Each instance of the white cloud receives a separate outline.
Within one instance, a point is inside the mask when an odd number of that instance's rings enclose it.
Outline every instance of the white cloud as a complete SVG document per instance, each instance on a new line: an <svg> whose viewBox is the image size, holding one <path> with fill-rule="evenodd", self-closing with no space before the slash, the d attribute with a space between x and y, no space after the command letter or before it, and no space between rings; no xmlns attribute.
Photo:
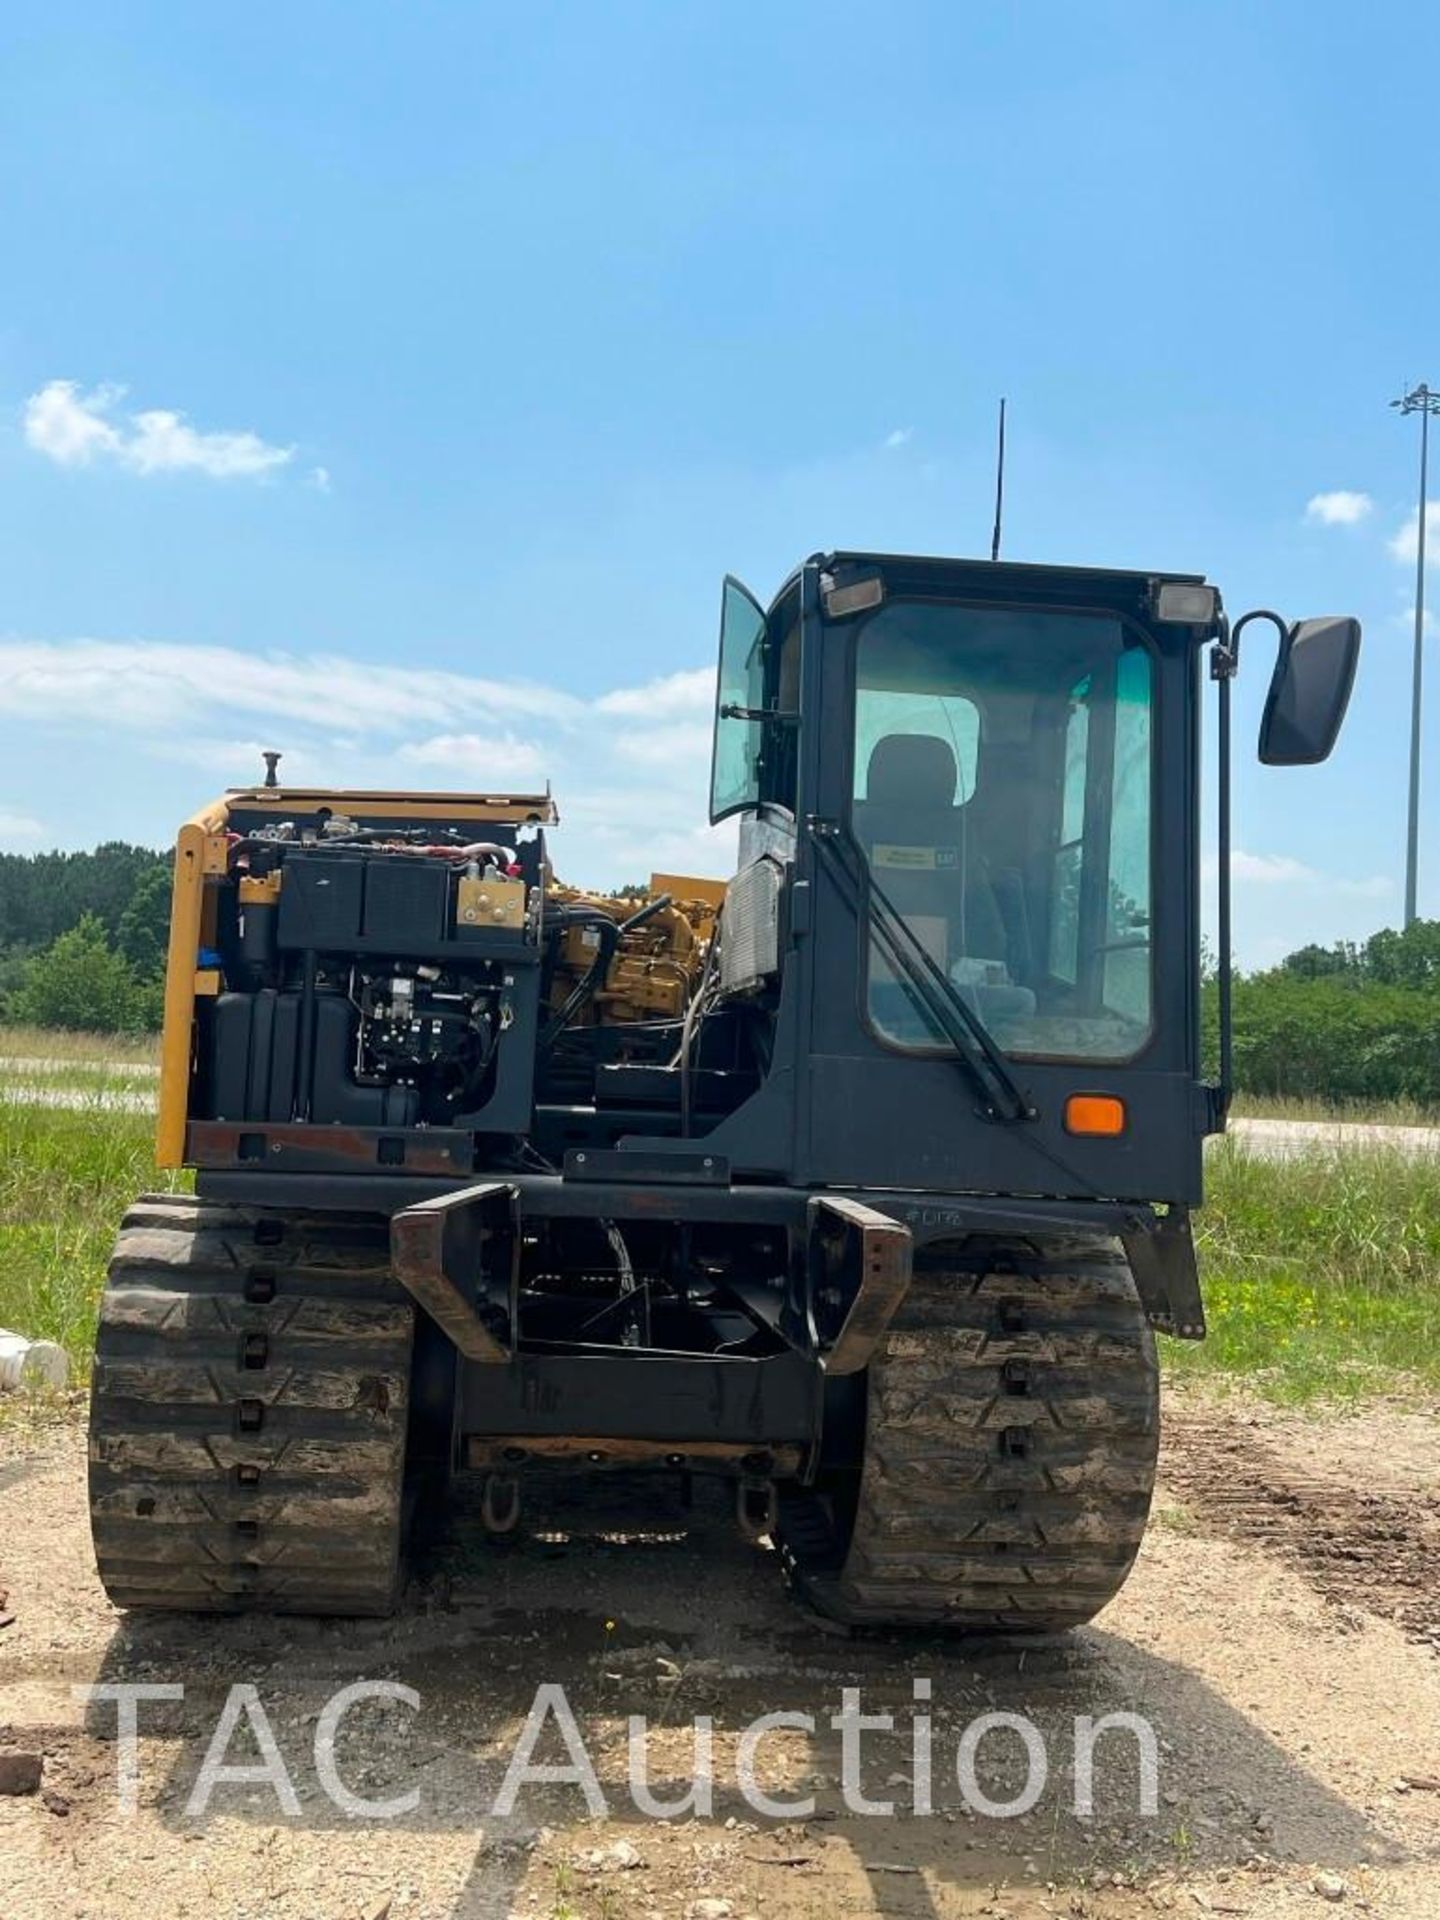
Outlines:
<svg viewBox="0 0 1440 1920"><path fill-rule="evenodd" d="M1414 564L1418 556L1418 536L1419 518L1418 509L1411 512L1403 525L1387 543L1391 555L1397 560ZM1440 563L1440 502L1427 504L1426 528L1427 566Z"/></svg>
<svg viewBox="0 0 1440 1920"><path fill-rule="evenodd" d="M260 779L262 748L282 750L281 782L313 786L536 791L553 784L566 823L555 841L557 868L566 878L601 887L645 876L653 869L721 874L734 870L734 826L712 831L706 821L713 669L681 670L639 687L619 687L590 699L532 681L375 664L346 655L306 655L153 642L0 640L0 729L9 723L64 767L70 785L118 777L137 807L163 804L159 837L212 792ZM143 831L128 806L115 831Z"/></svg>
<svg viewBox="0 0 1440 1920"><path fill-rule="evenodd" d="M205 775L204 790L207 794L261 780L264 771L263 752L277 744L272 735L240 737L198 734L186 731L161 738L141 738L137 743L147 756L200 770ZM368 773L373 765L373 744L329 739L295 740L288 725L281 739L283 748L279 777L290 785L317 786L355 784L358 766Z"/></svg>
<svg viewBox="0 0 1440 1920"><path fill-rule="evenodd" d="M716 828L708 825L704 790L709 763L696 782L662 784L658 778L646 786L608 784L599 768L591 781L571 781L558 795L563 826L556 838L557 869L564 873L601 871L617 876L616 884L648 876L651 871L723 875L735 871L737 828L733 819Z"/></svg>
<svg viewBox="0 0 1440 1920"><path fill-rule="evenodd" d="M322 465L317 465L311 469L306 481L312 489L323 494L329 494L332 490L332 482L329 469Z"/></svg>
<svg viewBox="0 0 1440 1920"><path fill-rule="evenodd" d="M537 744L510 736L486 737L471 733L460 735L440 735L405 744L400 750L401 758L417 765L455 770L469 780L497 786L526 781L543 783L547 771L546 756Z"/></svg>
<svg viewBox="0 0 1440 1920"><path fill-rule="evenodd" d="M885 438L883 445L886 450L896 450L908 444L913 437L913 428L905 427L892 430Z"/></svg>
<svg viewBox="0 0 1440 1920"><path fill-rule="evenodd" d="M18 843L25 847L45 838L46 830L42 823L29 814L0 807L0 846L11 847Z"/></svg>
<svg viewBox="0 0 1440 1920"><path fill-rule="evenodd" d="M1317 494L1308 501L1305 511L1306 518L1327 525L1354 526L1365 520L1374 511L1374 502L1368 494L1359 491L1337 490Z"/></svg>
<svg viewBox="0 0 1440 1920"><path fill-rule="evenodd" d="M1315 870L1290 856L1253 854L1241 849L1235 849L1232 854L1232 873L1236 879L1252 883L1268 885L1316 882L1323 877Z"/></svg>
<svg viewBox="0 0 1440 1920"><path fill-rule="evenodd" d="M601 696L595 703L600 711L613 714L631 715L650 720L662 720L712 711L715 698L716 674L713 666L676 672L637 688L620 689Z"/></svg>
<svg viewBox="0 0 1440 1920"><path fill-rule="evenodd" d="M294 449L270 445L252 432L197 432L176 411L147 410L133 416L134 433L121 447L121 458L138 472L197 470L219 478L260 475L292 460Z"/></svg>
<svg viewBox="0 0 1440 1920"><path fill-rule="evenodd" d="M1413 637L1415 622L1415 607L1413 600L1409 605L1391 615L1388 623L1396 632ZM1423 633L1429 637L1440 631L1440 620L1432 609L1427 607L1424 614ZM1429 561L1429 548L1427 543L1427 566ZM1416 558L1412 551L1411 559Z"/></svg>
<svg viewBox="0 0 1440 1920"><path fill-rule="evenodd" d="M1383 874L1338 875L1318 869L1291 855L1236 850L1233 856L1235 888L1235 956L1245 970L1274 965L1290 953L1307 944L1332 945L1337 939L1364 940L1393 908L1395 881ZM1214 922L1216 859L1212 852L1203 859L1205 930L1212 943L1218 935Z"/></svg>
<svg viewBox="0 0 1440 1920"><path fill-rule="evenodd" d="M217 717L253 724L253 716L399 737L416 727L452 730L458 722L521 714L567 723L583 711L583 703L564 692L527 682L498 680L438 670L381 666L342 656L251 654L235 649L162 643L80 640L69 642L0 641L0 713L62 723L87 721L156 735Z"/></svg>
<svg viewBox="0 0 1440 1920"><path fill-rule="evenodd" d="M709 722L683 721L664 725L651 730L627 730L616 735L611 743L613 751L621 758L643 766L660 767L699 766L708 774L712 745L712 728Z"/></svg>
<svg viewBox="0 0 1440 1920"><path fill-rule="evenodd" d="M104 458L138 474L197 470L216 478L257 477L290 463L295 448L270 444L251 431L198 431L177 411L153 408L129 415L123 428L110 418L125 389L107 384L84 393L75 381L54 380L28 398L25 408L24 431L28 446L62 466L86 466Z"/></svg>
<svg viewBox="0 0 1440 1920"><path fill-rule="evenodd" d="M83 396L74 382L57 379L29 397L25 406L24 428L27 445L62 465L87 465L98 454L117 455L123 438L111 422L102 417L120 396L120 389L104 385Z"/></svg>
<svg viewBox="0 0 1440 1920"><path fill-rule="evenodd" d="M1382 875L1347 877L1324 873L1291 856L1282 854L1259 854L1236 848L1232 853L1232 875L1237 886L1315 890L1357 898L1380 898L1392 890L1392 880ZM1202 864L1202 875L1207 884L1214 882L1218 864L1215 856L1208 854Z"/></svg>

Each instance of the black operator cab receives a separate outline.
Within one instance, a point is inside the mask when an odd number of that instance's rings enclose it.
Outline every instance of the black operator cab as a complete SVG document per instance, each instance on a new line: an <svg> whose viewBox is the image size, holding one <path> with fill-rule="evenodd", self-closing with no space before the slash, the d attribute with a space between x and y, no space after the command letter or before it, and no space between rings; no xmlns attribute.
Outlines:
<svg viewBox="0 0 1440 1920"><path fill-rule="evenodd" d="M1216 590L1201 578L838 553L807 561L767 611L734 579L725 582L711 818L740 817L740 862L721 928L721 980L741 995L771 967L778 994L772 1071L754 1102L721 1127L715 1141L744 1160L743 1132L784 1161L773 1169L799 1184L1185 1203L1199 1200L1201 1141L1223 1118L1224 1095L1201 1081L1199 1038L1199 703L1203 648L1213 641L1223 699L1235 650ZM1344 711L1359 637L1354 621L1322 621L1284 629L1261 750L1271 761L1324 758Z"/></svg>

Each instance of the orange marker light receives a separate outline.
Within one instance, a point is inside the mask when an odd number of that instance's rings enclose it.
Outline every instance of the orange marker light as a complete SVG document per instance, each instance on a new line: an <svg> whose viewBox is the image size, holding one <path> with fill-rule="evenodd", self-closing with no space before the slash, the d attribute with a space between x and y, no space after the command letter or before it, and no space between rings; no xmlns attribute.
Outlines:
<svg viewBox="0 0 1440 1920"><path fill-rule="evenodd" d="M1076 1094L1067 1099L1064 1112L1064 1124L1067 1132L1077 1135L1114 1137L1124 1133L1127 1118L1124 1102L1115 1096L1092 1094Z"/></svg>

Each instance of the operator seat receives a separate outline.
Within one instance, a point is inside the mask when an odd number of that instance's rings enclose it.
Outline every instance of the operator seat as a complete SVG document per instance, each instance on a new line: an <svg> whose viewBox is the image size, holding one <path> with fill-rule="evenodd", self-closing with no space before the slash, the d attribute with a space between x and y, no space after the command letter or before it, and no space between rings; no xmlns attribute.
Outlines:
<svg viewBox="0 0 1440 1920"><path fill-rule="evenodd" d="M981 854L966 842L973 837L962 807L956 807L957 763L951 743L937 735L890 734L874 745L867 765L865 797L854 808L855 827L879 886L945 967L962 956L1003 962L1008 951L1005 922ZM937 931L944 951L934 950Z"/></svg>

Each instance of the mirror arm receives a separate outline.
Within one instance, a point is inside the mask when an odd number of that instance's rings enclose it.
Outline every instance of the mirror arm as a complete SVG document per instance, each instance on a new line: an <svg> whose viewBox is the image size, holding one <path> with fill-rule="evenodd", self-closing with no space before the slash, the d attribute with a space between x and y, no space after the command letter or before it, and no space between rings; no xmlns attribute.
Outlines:
<svg viewBox="0 0 1440 1920"><path fill-rule="evenodd" d="M1232 851L1232 731L1231 684L1238 672L1240 635L1249 622L1266 619L1276 627L1282 642L1291 631L1281 616L1264 608L1245 613L1232 627L1224 615L1211 652L1210 677L1218 683L1217 757L1218 761L1218 929L1217 986L1219 1041L1219 1118L1223 1128L1234 1093L1232 919L1231 855Z"/></svg>
<svg viewBox="0 0 1440 1920"><path fill-rule="evenodd" d="M1246 626L1254 620L1266 620L1273 624L1282 642L1289 636L1291 629L1281 616L1269 609L1254 609L1242 615L1232 628L1227 618L1222 614L1211 657L1210 670L1212 680L1223 682L1234 678L1238 671L1240 636Z"/></svg>

